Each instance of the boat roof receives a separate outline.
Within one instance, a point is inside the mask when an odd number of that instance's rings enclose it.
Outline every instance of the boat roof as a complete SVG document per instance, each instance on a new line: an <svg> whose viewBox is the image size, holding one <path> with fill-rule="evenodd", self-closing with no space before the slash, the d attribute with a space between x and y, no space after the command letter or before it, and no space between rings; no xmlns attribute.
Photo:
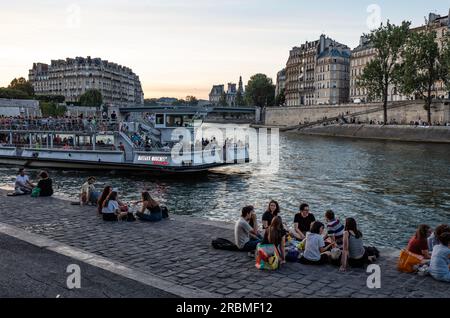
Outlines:
<svg viewBox="0 0 450 318"><path fill-rule="evenodd" d="M120 113L125 113L138 112L143 113L147 112L154 113L177 114L184 114L188 115L191 114L193 115L198 114L219 113L227 112L228 113L255 113L255 107L217 107L211 106L207 107L189 106L152 106L148 107L139 106L135 107L127 107L119 108Z"/></svg>

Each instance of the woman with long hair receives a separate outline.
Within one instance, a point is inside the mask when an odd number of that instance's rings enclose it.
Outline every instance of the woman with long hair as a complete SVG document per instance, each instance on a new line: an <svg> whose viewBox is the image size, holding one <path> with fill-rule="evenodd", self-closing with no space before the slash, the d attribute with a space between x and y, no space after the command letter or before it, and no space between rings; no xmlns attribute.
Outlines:
<svg viewBox="0 0 450 318"><path fill-rule="evenodd" d="M40 189L39 197L48 197L53 195L52 180L49 176L49 175L46 171L42 171L38 174L40 179L36 187Z"/></svg>
<svg viewBox="0 0 450 318"><path fill-rule="evenodd" d="M271 200L268 205L267 209L263 215L262 218L263 229L267 229L271 224L273 218L279 215L280 211L280 208L278 202L274 200Z"/></svg>
<svg viewBox="0 0 450 318"><path fill-rule="evenodd" d="M369 256L367 249L363 244L363 234L358 230L356 220L353 218L347 218L345 222L345 228L343 238L343 249L341 261L341 265L340 270L345 272L349 264L352 267L362 267L366 264L374 262L376 260L376 256Z"/></svg>
<svg viewBox="0 0 450 318"><path fill-rule="evenodd" d="M283 230L281 218L279 216L275 216L271 221L270 225L266 230L263 242L265 244L274 244L277 248L279 252L281 259L282 263L286 262L285 261L285 244L286 240L285 231Z"/></svg>
<svg viewBox="0 0 450 318"><path fill-rule="evenodd" d="M425 224L421 224L416 231L415 235L412 237L408 243L407 250L412 253L423 256L426 259L430 259L431 255L429 251L428 238L432 233L431 227Z"/></svg>
<svg viewBox="0 0 450 318"><path fill-rule="evenodd" d="M118 193L115 191L111 191L110 193L103 203L102 213L103 219L103 220L108 221L117 221L120 219L122 219L127 216L127 212L121 212L118 200Z"/></svg>
<svg viewBox="0 0 450 318"><path fill-rule="evenodd" d="M107 185L103 190L103 191L100 196L97 202L97 209L98 215L100 215L102 214L103 204L105 200L106 200L108 196L112 191L112 186Z"/></svg>
<svg viewBox="0 0 450 318"><path fill-rule="evenodd" d="M161 221L163 217L161 207L160 207L158 202L153 199L148 191L143 191L141 194L142 202L142 206L141 211L137 212L136 214L140 219L145 221L154 222Z"/></svg>

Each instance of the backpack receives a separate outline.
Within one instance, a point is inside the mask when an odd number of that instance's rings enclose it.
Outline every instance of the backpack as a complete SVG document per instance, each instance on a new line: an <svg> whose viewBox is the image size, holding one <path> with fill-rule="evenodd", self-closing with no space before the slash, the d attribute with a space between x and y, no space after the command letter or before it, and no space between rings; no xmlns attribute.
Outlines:
<svg viewBox="0 0 450 318"><path fill-rule="evenodd" d="M264 270L276 270L280 268L280 261L281 259L279 254L278 249L274 244L263 244L259 243L257 247L256 252L256 263L255 265L257 269Z"/></svg>
<svg viewBox="0 0 450 318"><path fill-rule="evenodd" d="M221 238L217 238L217 239L212 240L212 247L215 249L231 251L239 251L239 248L232 242L226 239Z"/></svg>

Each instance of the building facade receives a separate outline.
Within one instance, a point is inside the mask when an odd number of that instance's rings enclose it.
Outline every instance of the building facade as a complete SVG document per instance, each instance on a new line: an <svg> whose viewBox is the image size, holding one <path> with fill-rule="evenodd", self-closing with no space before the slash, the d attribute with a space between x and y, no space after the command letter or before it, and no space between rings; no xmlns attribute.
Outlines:
<svg viewBox="0 0 450 318"><path fill-rule="evenodd" d="M358 86L358 78L363 72L366 65L377 56L376 49L373 48L368 39L363 36L360 41L360 45L352 51L351 62L350 100L352 102L370 102L367 90ZM440 48L442 48L444 40L450 29L450 11L448 16L441 16L430 12L428 19L424 25L411 29L411 32L423 32L429 30L436 32L437 36L436 40ZM411 99L415 97L402 95L399 90L395 85L390 85L388 92L388 101L403 101ZM442 81L437 81L433 88L433 96L440 99L447 98L449 94Z"/></svg>
<svg viewBox="0 0 450 318"><path fill-rule="evenodd" d="M80 96L90 89L97 89L102 93L103 103L124 106L143 105L144 97L141 85L139 78L130 68L98 58L92 58L88 56L87 58L82 57L70 58L63 60L52 60L50 64L38 63L34 63L32 68L29 72L29 79L32 84L37 95L64 95L66 102L77 102Z"/></svg>
<svg viewBox="0 0 450 318"><path fill-rule="evenodd" d="M277 73L276 87L275 92L275 97L279 95L280 95L281 92L285 91L286 85L286 68L283 68L282 70Z"/></svg>
<svg viewBox="0 0 450 318"><path fill-rule="evenodd" d="M348 100L348 92L344 93L345 87L349 88L349 79L350 49L346 46L323 35L322 34L319 40L311 42L307 42L299 47L294 47L290 52L288 60L286 64L286 81L285 85L286 105L291 106L311 105L346 102L346 97Z"/></svg>
<svg viewBox="0 0 450 318"><path fill-rule="evenodd" d="M228 83L226 92L225 90L225 85L222 84L218 85L213 85L209 95L209 102L214 105L220 104L223 95L225 95L225 99L228 106L238 106L236 102L238 94L241 94L242 99L244 95L244 90L243 86L242 77L240 77L238 85L234 83Z"/></svg>
<svg viewBox="0 0 450 318"><path fill-rule="evenodd" d="M358 79L363 73L365 66L376 57L376 50L371 44L369 40L366 36L361 36L359 46L352 50L350 61L350 102L354 103L363 102L368 102L368 94L367 89L361 88L358 84Z"/></svg>

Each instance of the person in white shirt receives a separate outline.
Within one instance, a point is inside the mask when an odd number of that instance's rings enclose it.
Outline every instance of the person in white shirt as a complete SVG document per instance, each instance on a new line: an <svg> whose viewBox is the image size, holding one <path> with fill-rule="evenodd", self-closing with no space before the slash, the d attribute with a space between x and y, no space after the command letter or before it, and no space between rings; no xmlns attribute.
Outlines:
<svg viewBox="0 0 450 318"><path fill-rule="evenodd" d="M335 243L326 246L323 238L324 224L320 222L316 221L311 224L310 232L306 232L305 245L305 250L302 257L300 258L299 262L306 265L320 265L328 263L330 255L330 253L328 250L335 246Z"/></svg>
<svg viewBox="0 0 450 318"><path fill-rule="evenodd" d="M126 217L128 213L126 212L122 212L119 203L118 198L118 194L116 191L112 191L108 196L106 200L104 201L102 211L103 220L108 221L117 221Z"/></svg>
<svg viewBox="0 0 450 318"><path fill-rule="evenodd" d="M89 177L86 182L82 185L81 189L80 198L81 204L83 205L91 203L92 205L96 205L99 197L99 192L96 191L94 184L96 182L96 178L94 177Z"/></svg>
<svg viewBox="0 0 450 318"><path fill-rule="evenodd" d="M20 169L19 170L19 174L16 178L15 185L15 193L18 194L31 194L32 190L34 187L33 183L31 183L31 182L28 175L26 175L25 170L26 169L22 168Z"/></svg>

